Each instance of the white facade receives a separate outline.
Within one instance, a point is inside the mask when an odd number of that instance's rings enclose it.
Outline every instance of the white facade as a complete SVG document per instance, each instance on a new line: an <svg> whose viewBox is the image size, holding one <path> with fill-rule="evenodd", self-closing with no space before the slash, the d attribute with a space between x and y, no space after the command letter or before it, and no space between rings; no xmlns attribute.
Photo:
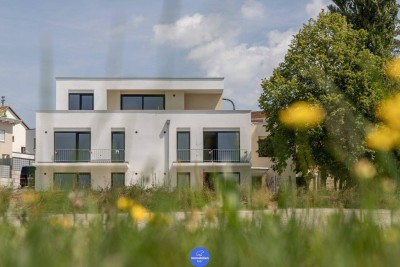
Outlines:
<svg viewBox="0 0 400 267"><path fill-rule="evenodd" d="M173 79L161 78L151 79L145 78L127 79L57 78L56 84L56 111L38 111L36 117L36 188L40 190L52 188L64 178L71 174L84 174L90 177L90 187L94 189L112 187L112 174L124 174L124 185L140 184L144 186L160 185L177 186L177 177L183 174L190 179L190 188L203 187L205 177L213 173L233 174L240 179L240 185L245 185L251 180L250 163L251 146L250 111L222 111L223 78L201 79ZM162 110L128 110L120 103L125 96L161 96L164 102ZM85 144L85 149L77 149L71 158L71 149L57 149L66 147L61 142L61 135L74 136L83 133L90 144ZM71 110L71 95L88 94L93 100L93 110ZM113 149L112 132L122 133L124 137L124 149ZM189 148L178 151L178 132L183 132L189 136ZM226 136L236 141L233 148L220 149L227 141L222 139ZM218 142L213 139L214 135L220 138L219 147L210 150L210 142ZM80 152L84 153L83 160L75 158ZM113 160L113 155L123 160Z"/></svg>

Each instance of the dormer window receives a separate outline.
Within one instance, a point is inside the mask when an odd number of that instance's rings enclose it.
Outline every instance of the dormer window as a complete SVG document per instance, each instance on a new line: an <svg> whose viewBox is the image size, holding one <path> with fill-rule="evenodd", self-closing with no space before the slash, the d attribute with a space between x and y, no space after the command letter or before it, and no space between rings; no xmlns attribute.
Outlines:
<svg viewBox="0 0 400 267"><path fill-rule="evenodd" d="M94 98L92 93L70 93L69 96L69 110L93 110L93 98Z"/></svg>
<svg viewBox="0 0 400 267"><path fill-rule="evenodd" d="M165 96L163 95L132 95L128 94L130 95L121 95L121 110L164 110L165 108Z"/></svg>

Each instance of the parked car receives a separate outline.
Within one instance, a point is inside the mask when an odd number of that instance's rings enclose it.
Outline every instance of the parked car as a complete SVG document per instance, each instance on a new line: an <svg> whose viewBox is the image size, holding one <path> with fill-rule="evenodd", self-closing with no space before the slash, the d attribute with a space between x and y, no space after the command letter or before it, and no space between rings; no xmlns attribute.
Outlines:
<svg viewBox="0 0 400 267"><path fill-rule="evenodd" d="M35 185L35 175L36 167L32 166L23 166L21 170L20 177L20 183L21 187L27 186L30 187L34 187Z"/></svg>

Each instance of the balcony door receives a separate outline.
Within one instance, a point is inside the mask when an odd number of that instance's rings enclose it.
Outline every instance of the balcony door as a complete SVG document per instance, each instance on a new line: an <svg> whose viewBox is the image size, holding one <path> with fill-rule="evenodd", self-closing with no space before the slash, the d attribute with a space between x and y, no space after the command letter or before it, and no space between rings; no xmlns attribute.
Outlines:
<svg viewBox="0 0 400 267"><path fill-rule="evenodd" d="M204 161L229 162L240 162L240 135L239 131L205 131L203 134L203 142L204 146L203 157Z"/></svg>
<svg viewBox="0 0 400 267"><path fill-rule="evenodd" d="M180 162L190 162L190 132L188 131L183 131L181 132L177 132L177 160Z"/></svg>
<svg viewBox="0 0 400 267"><path fill-rule="evenodd" d="M55 153L54 157L55 161L60 162L86 162L90 161L90 132L55 132L54 141L55 139L54 149L55 147Z"/></svg>
<svg viewBox="0 0 400 267"><path fill-rule="evenodd" d="M123 132L112 132L112 147L111 156L112 162L124 162L125 160L125 133Z"/></svg>

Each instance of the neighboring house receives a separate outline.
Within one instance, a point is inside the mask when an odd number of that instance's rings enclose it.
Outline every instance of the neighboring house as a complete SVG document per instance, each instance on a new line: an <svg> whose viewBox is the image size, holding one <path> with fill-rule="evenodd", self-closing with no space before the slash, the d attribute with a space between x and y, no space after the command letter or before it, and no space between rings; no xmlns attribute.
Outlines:
<svg viewBox="0 0 400 267"><path fill-rule="evenodd" d="M118 186L140 184L147 187L155 185L164 185L170 188L178 187L199 188L205 186L213 188L215 179L231 179L244 186L251 181L250 162L251 145L250 126L250 111L222 110L223 78L56 78L56 111L39 111L36 115L36 189L63 188L85 188L90 187L94 189Z"/></svg>
<svg viewBox="0 0 400 267"><path fill-rule="evenodd" d="M272 170L272 164L271 157L260 156L258 152L259 148L258 141L267 137L268 135L265 128L265 116L262 111L256 111L251 113L251 138L252 142L251 147L252 154L251 155L252 161L252 165L251 169L252 173L252 182L254 187L263 188L267 187L270 191L277 191L280 185L283 181L294 182L295 180L295 174L293 166L289 161L288 166L282 174L278 174L278 173Z"/></svg>
<svg viewBox="0 0 400 267"><path fill-rule="evenodd" d="M19 173L22 166L32 164L34 160L34 151L27 151L26 144L32 142L34 136L28 136L26 132L32 131L21 119L11 107L7 106L0 106L0 167L1 171L0 178L13 178L13 181L8 181L2 180L0 184L13 184L15 187L19 182Z"/></svg>

